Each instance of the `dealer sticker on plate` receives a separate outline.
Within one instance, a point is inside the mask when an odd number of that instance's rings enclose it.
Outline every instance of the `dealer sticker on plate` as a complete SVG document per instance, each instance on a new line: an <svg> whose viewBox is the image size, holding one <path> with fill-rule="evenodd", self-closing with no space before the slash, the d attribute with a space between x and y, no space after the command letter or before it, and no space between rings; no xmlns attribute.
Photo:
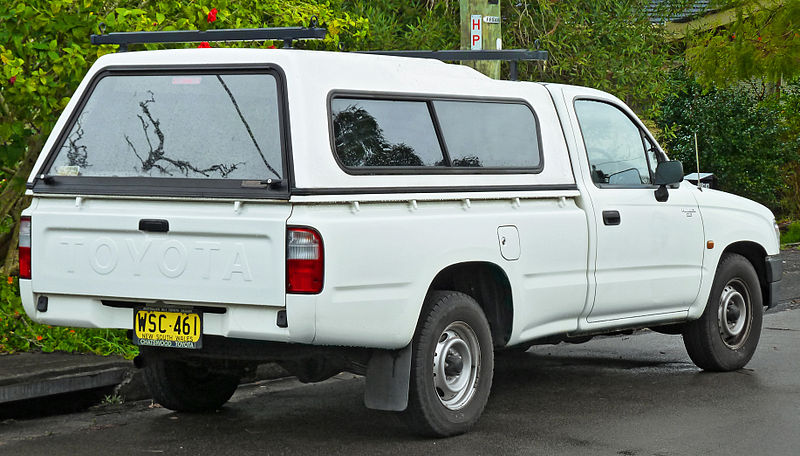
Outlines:
<svg viewBox="0 0 800 456"><path fill-rule="evenodd" d="M198 349L202 347L202 313L191 309L171 308L149 308L135 308L134 319L133 343L142 346L166 347L173 348Z"/></svg>

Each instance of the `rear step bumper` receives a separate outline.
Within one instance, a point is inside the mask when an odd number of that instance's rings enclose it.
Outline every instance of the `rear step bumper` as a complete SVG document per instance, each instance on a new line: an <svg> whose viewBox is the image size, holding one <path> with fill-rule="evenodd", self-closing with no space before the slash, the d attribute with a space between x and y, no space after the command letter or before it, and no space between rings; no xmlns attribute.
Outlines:
<svg viewBox="0 0 800 456"><path fill-rule="evenodd" d="M206 303L194 306L203 312L203 335L214 335L232 338L282 342L311 343L313 339L314 318L287 318L291 325L286 327L286 307L276 306L244 305L240 304L217 307L211 311ZM134 321L133 312L133 302L116 299L103 299L94 297L51 294L33 294L30 280L20 280L20 292L25 310L36 322L51 325L96 328L132 329ZM170 305L192 306L191 303L169 302ZM46 307L41 305L41 297L46 297ZM278 325L284 322L284 328Z"/></svg>

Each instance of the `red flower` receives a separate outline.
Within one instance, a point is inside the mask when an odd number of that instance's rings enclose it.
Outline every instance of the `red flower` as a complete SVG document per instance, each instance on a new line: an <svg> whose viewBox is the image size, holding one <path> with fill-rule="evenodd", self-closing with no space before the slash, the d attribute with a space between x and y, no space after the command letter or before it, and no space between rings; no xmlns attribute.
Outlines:
<svg viewBox="0 0 800 456"><path fill-rule="evenodd" d="M759 40L757 41L762 41L762 37L759 36L757 39Z"/></svg>
<svg viewBox="0 0 800 456"><path fill-rule="evenodd" d="M37 341L41 341L43 338L43 337L39 335L39 336L36 337Z"/></svg>
<svg viewBox="0 0 800 456"><path fill-rule="evenodd" d="M211 23L217 20L217 15L218 11L216 8L212 8L208 13L207 18L207 23Z"/></svg>
<svg viewBox="0 0 800 456"><path fill-rule="evenodd" d="M204 41L197 46L199 48L211 48L211 47L209 43L210 42Z"/></svg>
<svg viewBox="0 0 800 456"><path fill-rule="evenodd" d="M267 48L270 49L276 49L276 46L275 45L271 45Z"/></svg>
<svg viewBox="0 0 800 456"><path fill-rule="evenodd" d="M9 83L12 85L14 85L16 81L16 76L12 76L9 80Z"/></svg>
<svg viewBox="0 0 800 456"><path fill-rule="evenodd" d="M14 282L14 280L12 276L8 276L7 279L7 283L9 284L13 284Z"/></svg>

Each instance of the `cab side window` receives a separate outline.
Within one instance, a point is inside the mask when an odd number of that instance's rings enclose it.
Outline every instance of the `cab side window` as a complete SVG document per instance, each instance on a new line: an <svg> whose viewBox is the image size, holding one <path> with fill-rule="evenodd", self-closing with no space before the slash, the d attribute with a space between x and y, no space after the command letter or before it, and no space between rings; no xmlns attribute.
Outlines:
<svg viewBox="0 0 800 456"><path fill-rule="evenodd" d="M596 184L619 186L635 186L648 185L652 182L658 154L653 146L645 147L649 142L638 127L626 114L616 107L607 103L589 100L577 100L574 105L590 164L592 180Z"/></svg>

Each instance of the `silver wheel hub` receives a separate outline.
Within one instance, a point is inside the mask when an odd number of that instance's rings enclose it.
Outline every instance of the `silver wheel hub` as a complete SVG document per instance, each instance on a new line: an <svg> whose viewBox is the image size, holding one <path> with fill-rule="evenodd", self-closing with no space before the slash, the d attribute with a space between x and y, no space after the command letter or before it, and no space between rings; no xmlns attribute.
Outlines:
<svg viewBox="0 0 800 456"><path fill-rule="evenodd" d="M458 410L467 405L473 396L477 385L477 377L480 364L480 349L476 335L472 328L464 322L458 321L447 326L440 336L434 349L433 364L433 381L435 389L442 404L449 409Z"/></svg>
<svg viewBox="0 0 800 456"><path fill-rule="evenodd" d="M744 283L738 279L731 279L721 292L718 313L718 323L720 334L724 343L730 348L737 349L743 345L749 334L752 319L751 302L748 290Z"/></svg>

